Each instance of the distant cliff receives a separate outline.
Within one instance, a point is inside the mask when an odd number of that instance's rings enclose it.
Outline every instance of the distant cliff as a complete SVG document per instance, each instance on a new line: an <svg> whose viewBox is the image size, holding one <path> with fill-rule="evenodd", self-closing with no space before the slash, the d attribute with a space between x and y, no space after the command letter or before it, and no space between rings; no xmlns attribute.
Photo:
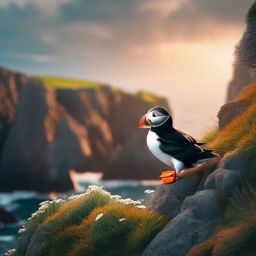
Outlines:
<svg viewBox="0 0 256 256"><path fill-rule="evenodd" d="M108 86L68 79L33 78L4 69L0 69L0 190L4 191L18 189L24 189L42 191L66 191L73 188L69 175L71 169L78 172L93 171L102 171L104 179L156 179L161 167L156 159L147 150L145 140L145 131L137 129L137 123L140 116L149 108L156 105L162 105L168 107L166 100L147 93L129 94ZM70 89L73 85L77 89Z"/></svg>

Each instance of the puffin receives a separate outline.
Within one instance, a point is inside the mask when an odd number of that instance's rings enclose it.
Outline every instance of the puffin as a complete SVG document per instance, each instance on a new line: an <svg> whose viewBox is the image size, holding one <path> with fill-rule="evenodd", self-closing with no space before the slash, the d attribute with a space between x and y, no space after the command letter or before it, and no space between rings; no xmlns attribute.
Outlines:
<svg viewBox="0 0 256 256"><path fill-rule="evenodd" d="M165 178L169 177L166 183L172 183L181 176L180 174L186 170L201 165L212 158L219 157L212 149L206 149L202 147L206 143L199 143L191 136L183 132L178 130L173 127L173 119L167 110L164 107L158 106L148 110L148 112L141 117L138 123L138 128L145 128L149 129L147 136L147 145L152 154L167 166L172 167L170 171L163 172L161 176L163 184Z"/></svg>

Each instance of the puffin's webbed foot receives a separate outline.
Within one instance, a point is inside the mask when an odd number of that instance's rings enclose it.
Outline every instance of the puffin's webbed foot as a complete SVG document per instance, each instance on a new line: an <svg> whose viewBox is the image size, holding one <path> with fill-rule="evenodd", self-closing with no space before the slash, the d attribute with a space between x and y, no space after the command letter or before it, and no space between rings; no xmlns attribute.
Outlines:
<svg viewBox="0 0 256 256"><path fill-rule="evenodd" d="M178 178L175 170L171 170L169 171L163 171L161 175L160 176L162 183L163 184L170 184L174 183L177 178Z"/></svg>

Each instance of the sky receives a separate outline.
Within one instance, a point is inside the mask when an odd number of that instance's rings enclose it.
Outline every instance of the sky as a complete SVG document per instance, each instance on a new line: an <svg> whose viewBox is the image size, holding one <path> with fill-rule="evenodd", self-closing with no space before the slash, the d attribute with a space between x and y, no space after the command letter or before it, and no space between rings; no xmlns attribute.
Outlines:
<svg viewBox="0 0 256 256"><path fill-rule="evenodd" d="M176 127L196 137L205 132L216 120L216 115L220 107L224 103L227 85L232 76L232 68L234 48L239 41L245 28L245 15L253 0L124 0L0 0L0 66L7 67L34 75L49 74L80 78L97 81L118 86L128 91L147 90L167 98L173 113L174 123Z"/></svg>

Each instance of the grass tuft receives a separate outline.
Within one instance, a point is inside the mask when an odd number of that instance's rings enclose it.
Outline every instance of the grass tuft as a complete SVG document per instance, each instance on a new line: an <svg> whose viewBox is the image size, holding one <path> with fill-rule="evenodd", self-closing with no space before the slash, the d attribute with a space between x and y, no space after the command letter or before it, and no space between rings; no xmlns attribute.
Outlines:
<svg viewBox="0 0 256 256"><path fill-rule="evenodd" d="M159 231L167 224L167 220L160 214L146 209L138 208L140 202L129 199L125 200L117 196L112 196L111 194L100 188L93 186L84 194L78 196L72 197L65 201L61 199L61 204L53 212L46 214L41 212L33 215L27 226L27 233L33 228L39 230L35 235L40 235L40 227L45 226L48 234L44 239L44 246L38 255L45 255L52 256L59 255L80 256L84 255L95 256L135 255L139 255ZM38 218L44 216L44 218Z"/></svg>

